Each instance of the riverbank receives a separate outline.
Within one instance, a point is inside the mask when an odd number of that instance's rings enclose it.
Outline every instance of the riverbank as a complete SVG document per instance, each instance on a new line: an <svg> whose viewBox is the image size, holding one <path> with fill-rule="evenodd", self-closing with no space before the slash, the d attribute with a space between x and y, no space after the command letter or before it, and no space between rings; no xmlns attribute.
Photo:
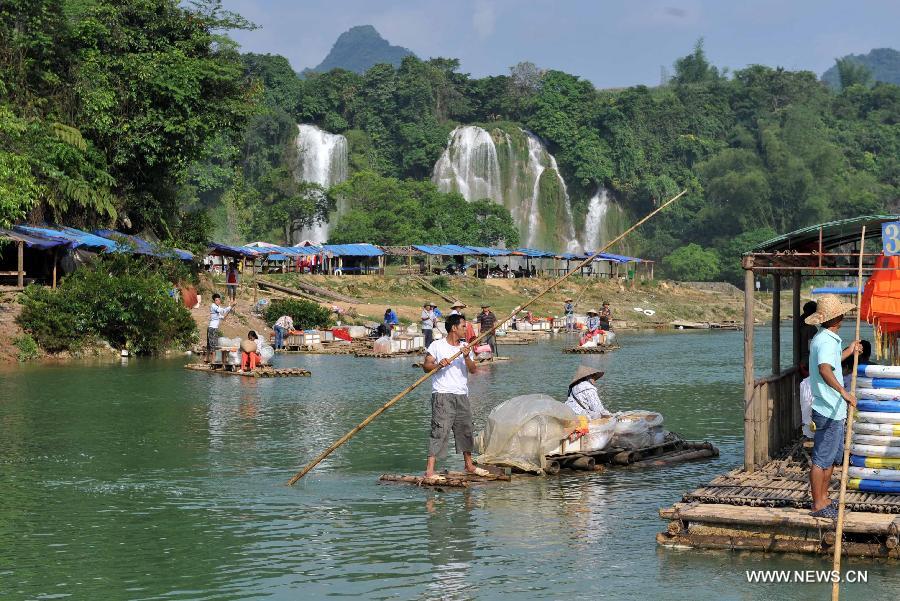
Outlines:
<svg viewBox="0 0 900 601"><path fill-rule="evenodd" d="M450 299L460 300L468 306L465 312L472 317L483 303L488 303L499 317L505 316L552 283L550 278L501 279L482 280L464 277L428 278L424 287L419 279L401 275L335 276L284 274L269 274L259 278L296 290L302 282L353 300L334 300L320 297L321 305L343 311L339 319L343 325L380 322L386 307L392 307L403 323L417 323L424 302L436 302L445 314L449 312ZM614 281L573 277L529 308L536 317L562 316L565 298L576 299L576 312L583 313L590 308L598 308L605 300L611 304L616 329L670 329L672 321L709 322L742 321L743 296L738 289L727 285L711 287L668 281L637 282L633 287ZM288 297L285 293L254 289L253 277L246 277L239 290L234 311L219 327L224 337L244 337L251 328L266 338L272 331L262 318L252 313L256 300ZM197 328L199 345L203 344L209 317L209 303L214 293L226 294L222 279L203 276L199 288L203 303L190 311ZM16 292L0 293L0 336L7 340L15 340L24 334L15 319L20 310ZM118 357L119 350L101 342L87 345L77 356ZM763 322L770 318L770 302L761 297L757 302L757 318ZM37 360L59 361L74 357L68 353L51 355L41 352ZM0 355L0 362L17 362L16 352ZM440 295L427 287L433 284L439 288ZM635 308L652 311L651 316Z"/></svg>

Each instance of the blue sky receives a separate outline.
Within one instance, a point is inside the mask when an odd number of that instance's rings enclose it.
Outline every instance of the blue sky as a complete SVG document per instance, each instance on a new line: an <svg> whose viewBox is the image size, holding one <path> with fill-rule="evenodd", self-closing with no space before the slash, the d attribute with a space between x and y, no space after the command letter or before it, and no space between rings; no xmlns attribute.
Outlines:
<svg viewBox="0 0 900 601"><path fill-rule="evenodd" d="M233 33L245 51L286 55L297 72L320 63L339 34L354 25L371 24L392 44L405 46L423 58L438 56L460 58L463 71L476 76L508 73L509 66L526 59L543 68L559 69L588 79L600 88L659 83L661 66L669 68L677 57L687 54L698 37L704 37L706 52L715 65L737 69L753 63L822 72L833 64L836 57L886 46L900 49L900 0L557 0L224 0L225 7L241 14L262 27L255 31Z"/></svg>

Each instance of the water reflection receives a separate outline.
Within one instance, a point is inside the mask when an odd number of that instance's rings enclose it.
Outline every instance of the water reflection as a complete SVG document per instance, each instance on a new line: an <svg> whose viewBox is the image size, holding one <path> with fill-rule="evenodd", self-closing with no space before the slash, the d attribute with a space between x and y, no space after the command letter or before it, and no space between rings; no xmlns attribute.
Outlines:
<svg viewBox="0 0 900 601"><path fill-rule="evenodd" d="M541 345L505 347L513 361L483 369L470 380L476 423L480 428L491 408L514 395L541 391L561 399L578 364L585 363L607 371L599 386L605 403L616 410L647 409L663 412L668 427L687 437L714 440L723 454L719 460L689 463L663 471L615 471L519 481L445 492L376 483L379 473L420 472L424 465L429 417L427 386L399 403L332 456L293 489L283 485L291 473L417 377L409 359L380 360L319 356L279 356L280 365L311 368L312 378L248 379L187 372L175 361L131 360L125 365L33 367L1 373L0 404L0 599L28 599L56 595L86 598L195 599L364 597L368 598L563 598L820 599L824 590L814 586L748 587L742 570L787 565L813 570L823 564L818 558L659 550L654 537L664 526L656 512L702 482L741 463L742 444L741 332L623 333L621 349L607 355L583 357L563 354L563 337ZM897 596L900 586L890 567L855 559L851 565L871 569L879 596ZM767 355L768 330L758 330L760 365ZM452 454L446 467L461 469L461 458ZM845 598L860 597L860 588L848 587Z"/></svg>

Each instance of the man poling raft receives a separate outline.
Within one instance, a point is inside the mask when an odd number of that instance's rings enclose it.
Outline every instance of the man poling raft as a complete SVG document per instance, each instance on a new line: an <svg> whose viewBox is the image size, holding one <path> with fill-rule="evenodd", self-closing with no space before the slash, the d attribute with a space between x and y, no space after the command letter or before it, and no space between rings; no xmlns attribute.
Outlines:
<svg viewBox="0 0 900 601"><path fill-rule="evenodd" d="M648 220L685 195L687 191L683 191L662 204L607 244L603 248L586 258L572 270L552 283L540 293L522 305L515 308L505 320L500 320L489 330L484 331L471 342L471 346L495 332L497 327L531 305L574 275L582 268L590 265L593 260L602 253L607 251ZM364 420L323 451L290 479L287 484L291 486L299 480L333 452L393 405L429 378L435 375L440 370L435 367L384 404ZM451 362L464 354L458 350L455 355L447 359Z"/></svg>

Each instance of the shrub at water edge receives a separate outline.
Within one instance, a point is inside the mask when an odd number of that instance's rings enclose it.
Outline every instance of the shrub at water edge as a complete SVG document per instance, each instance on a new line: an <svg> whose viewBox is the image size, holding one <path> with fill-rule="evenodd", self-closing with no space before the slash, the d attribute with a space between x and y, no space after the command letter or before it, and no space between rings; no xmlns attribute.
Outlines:
<svg viewBox="0 0 900 601"><path fill-rule="evenodd" d="M137 354L152 354L171 348L184 348L197 340L196 326L190 313L180 301L180 295L171 296L172 284L153 266L130 257L99 258L94 264L81 268L63 280L56 290L33 285L27 287L21 298L23 309L17 320L20 326L34 338L40 347L49 352L77 351L93 338L103 339L115 348L126 348Z"/></svg>
<svg viewBox="0 0 900 601"><path fill-rule="evenodd" d="M297 330L327 328L331 326L332 316L329 310L315 303L309 301L296 299L275 299L269 304L265 315L267 323L271 326L283 315L289 315L292 319Z"/></svg>

